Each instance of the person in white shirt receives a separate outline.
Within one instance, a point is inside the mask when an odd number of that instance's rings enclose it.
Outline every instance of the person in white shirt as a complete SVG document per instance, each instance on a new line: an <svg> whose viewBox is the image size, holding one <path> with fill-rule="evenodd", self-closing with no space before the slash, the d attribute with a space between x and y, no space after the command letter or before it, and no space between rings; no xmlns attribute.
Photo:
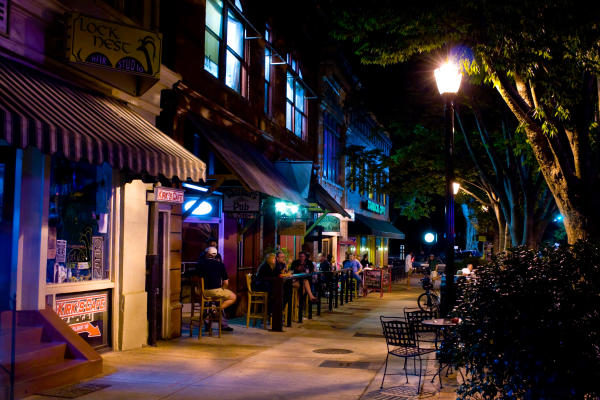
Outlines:
<svg viewBox="0 0 600 400"><path fill-rule="evenodd" d="M413 270L413 255L412 251L408 253L405 258L405 273L409 274L408 273Z"/></svg>

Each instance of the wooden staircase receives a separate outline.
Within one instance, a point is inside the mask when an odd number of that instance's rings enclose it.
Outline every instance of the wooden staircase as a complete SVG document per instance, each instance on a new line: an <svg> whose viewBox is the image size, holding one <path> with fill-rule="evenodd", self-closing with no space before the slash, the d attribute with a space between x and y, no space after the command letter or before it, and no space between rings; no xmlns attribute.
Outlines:
<svg viewBox="0 0 600 400"><path fill-rule="evenodd" d="M50 309L35 311L17 311L16 319L15 352L15 398L22 398L43 390L77 382L83 379L99 374L102 370L102 357ZM12 312L6 310L0 314L0 365L10 371L11 356ZM8 374L0 368L0 400L8 399L10 379Z"/></svg>

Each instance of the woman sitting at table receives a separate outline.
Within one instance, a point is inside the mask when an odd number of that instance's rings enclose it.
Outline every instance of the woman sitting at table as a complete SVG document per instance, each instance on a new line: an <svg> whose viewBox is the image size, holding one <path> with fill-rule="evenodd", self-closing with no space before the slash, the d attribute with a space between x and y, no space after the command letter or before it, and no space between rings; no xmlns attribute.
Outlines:
<svg viewBox="0 0 600 400"><path fill-rule="evenodd" d="M291 265L291 269L294 274L306 273L310 273L314 272L314 264L309 260L305 252L300 252L298 259L293 261ZM315 302L319 300L313 295L310 285L310 279L303 279L304 292L308 295L311 302ZM294 281L294 287L299 287L299 283Z"/></svg>
<svg viewBox="0 0 600 400"><path fill-rule="evenodd" d="M264 278L269 278L278 277L282 272L281 267L277 265L276 260L276 253L268 253L263 261L258 268L256 275L256 278L253 283L253 290L258 291L262 291L271 292L271 282Z"/></svg>

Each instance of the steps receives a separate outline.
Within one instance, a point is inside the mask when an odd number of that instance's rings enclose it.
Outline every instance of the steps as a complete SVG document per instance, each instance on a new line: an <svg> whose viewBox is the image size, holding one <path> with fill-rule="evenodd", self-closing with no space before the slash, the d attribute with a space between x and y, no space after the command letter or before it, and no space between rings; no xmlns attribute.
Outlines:
<svg viewBox="0 0 600 400"><path fill-rule="evenodd" d="M36 311L18 311L16 317L17 321L15 329L15 398L20 398L34 394L39 391L76 382L100 373L102 369L102 358L86 342L67 325L50 309ZM3 311L0 315L0 366L10 371L12 340L12 313ZM0 400L8 399L10 379L8 374L0 368Z"/></svg>

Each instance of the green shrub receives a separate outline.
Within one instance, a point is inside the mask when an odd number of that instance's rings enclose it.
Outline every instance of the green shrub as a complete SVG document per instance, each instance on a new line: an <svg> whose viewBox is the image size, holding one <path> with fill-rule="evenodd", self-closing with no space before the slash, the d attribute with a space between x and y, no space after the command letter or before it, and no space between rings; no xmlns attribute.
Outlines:
<svg viewBox="0 0 600 400"><path fill-rule="evenodd" d="M493 399L572 399L595 398L600 392L600 247L597 243L581 242L574 246L536 251L519 248L497 257L487 264L479 267L476 272L476 279L462 281L458 287L459 298L453 313L464 320L457 328L457 343L454 356L467 371L466 380L457 391L458 399L476 398Z"/></svg>

